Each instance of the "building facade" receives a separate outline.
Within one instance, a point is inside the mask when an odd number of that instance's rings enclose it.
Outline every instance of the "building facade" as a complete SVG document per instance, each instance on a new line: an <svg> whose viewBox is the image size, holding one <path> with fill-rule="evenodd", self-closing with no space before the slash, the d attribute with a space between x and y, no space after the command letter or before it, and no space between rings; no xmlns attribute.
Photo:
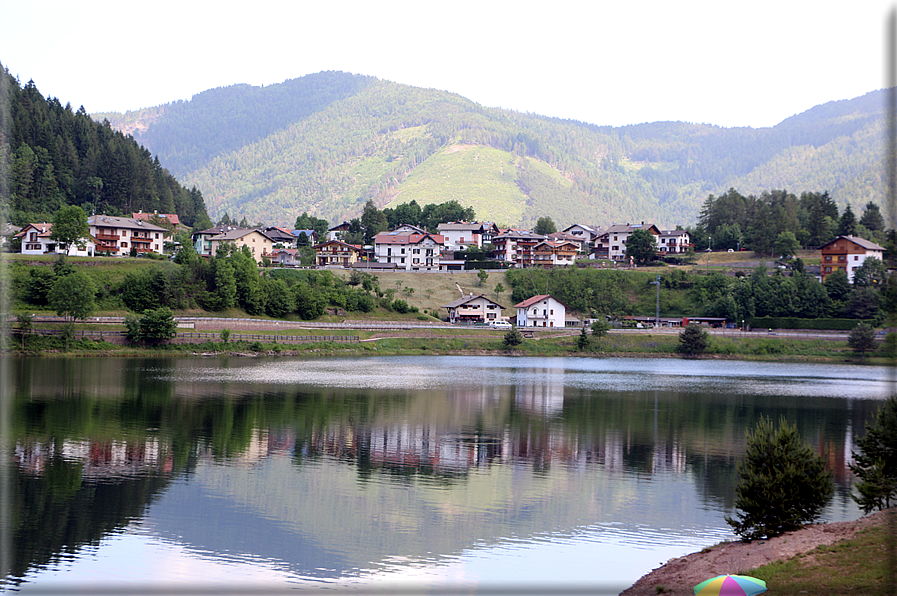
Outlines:
<svg viewBox="0 0 897 596"><path fill-rule="evenodd" d="M853 284L854 272L869 258L883 260L884 248L870 241L854 236L840 236L821 247L821 276L824 282L832 274L839 270L845 271L849 281Z"/></svg>
<svg viewBox="0 0 897 596"><path fill-rule="evenodd" d="M53 223L32 223L25 226L12 237L21 239L20 253L30 255L53 254L64 254L70 256L93 256L95 252L95 241L91 236L64 248L55 240L51 239Z"/></svg>
<svg viewBox="0 0 897 596"><path fill-rule="evenodd" d="M258 229L235 229L212 237L208 240L211 246L211 257L216 256L221 247L226 244L234 246L234 250L241 250L244 246L248 248L253 258L258 264L262 264L265 258L271 258L274 243L271 238Z"/></svg>
<svg viewBox="0 0 897 596"><path fill-rule="evenodd" d="M516 325L521 328L530 327L553 327L564 328L566 324L566 306L549 295L536 295L513 306L517 310Z"/></svg>
<svg viewBox="0 0 897 596"><path fill-rule="evenodd" d="M155 253L164 254L164 243L170 240L171 232L165 228L152 224L140 219L99 215L88 217L89 232L96 240L96 253L101 254L105 253L115 256L127 256L131 254Z"/></svg>
<svg viewBox="0 0 897 596"><path fill-rule="evenodd" d="M350 267L361 260L362 247L355 245L348 244L339 240L332 240L314 246L316 262L316 265L320 267L336 266L345 267Z"/></svg>
<svg viewBox="0 0 897 596"><path fill-rule="evenodd" d="M487 298L483 295L477 295L469 294L458 299L442 307L447 309L449 313L449 320L451 324L464 323L488 323L494 321L501 320L503 307L499 304Z"/></svg>
<svg viewBox="0 0 897 596"><path fill-rule="evenodd" d="M425 233L409 232L406 226L390 232L381 232L374 237L374 251L375 259L380 263L395 264L397 268L412 271L424 270L429 271L438 271L440 267L440 258L445 239L440 235Z"/></svg>
<svg viewBox="0 0 897 596"><path fill-rule="evenodd" d="M600 256L619 261L627 259L626 248L626 244L629 238L636 230L643 229L648 231L658 237L662 234L655 224L642 222L639 224L615 224L611 226L598 237L595 242L595 254Z"/></svg>

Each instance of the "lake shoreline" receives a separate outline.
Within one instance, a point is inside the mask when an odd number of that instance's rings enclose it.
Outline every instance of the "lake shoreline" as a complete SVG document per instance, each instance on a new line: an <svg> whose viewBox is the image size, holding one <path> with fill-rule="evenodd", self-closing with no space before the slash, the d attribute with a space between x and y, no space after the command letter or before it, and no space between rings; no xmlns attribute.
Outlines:
<svg viewBox="0 0 897 596"><path fill-rule="evenodd" d="M628 352L544 351L533 350L447 349L410 348L404 349L369 349L361 350L350 348L337 349L313 348L298 350L285 349L253 351L242 346L234 349L190 350L159 347L129 347L117 349L98 349L42 350L38 352L17 349L11 350L7 354L25 357L37 356L50 358L63 357L87 358L94 357L120 357L124 358L145 357L187 358L204 357L273 358L279 357L302 358L328 358L402 356L500 356L523 357L625 358L696 360L715 360L820 364L846 364L864 366L897 366L897 362L889 358L869 357L865 359L854 358L810 356L795 354L757 355L733 354L706 354L687 356L677 353L632 351Z"/></svg>

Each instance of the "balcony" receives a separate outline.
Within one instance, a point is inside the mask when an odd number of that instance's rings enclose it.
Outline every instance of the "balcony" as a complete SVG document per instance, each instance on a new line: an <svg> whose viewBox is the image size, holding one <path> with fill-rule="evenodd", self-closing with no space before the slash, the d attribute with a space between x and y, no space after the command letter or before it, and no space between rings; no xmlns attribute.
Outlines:
<svg viewBox="0 0 897 596"><path fill-rule="evenodd" d="M102 241L107 241L116 242L120 240L120 236L118 235L106 232L98 232L94 235L96 239Z"/></svg>

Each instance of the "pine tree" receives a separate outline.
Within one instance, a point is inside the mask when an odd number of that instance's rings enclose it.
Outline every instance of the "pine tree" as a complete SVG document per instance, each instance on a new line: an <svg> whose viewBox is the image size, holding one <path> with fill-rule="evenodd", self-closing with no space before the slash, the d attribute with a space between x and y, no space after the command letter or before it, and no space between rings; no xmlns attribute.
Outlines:
<svg viewBox="0 0 897 596"><path fill-rule="evenodd" d="M839 226L839 235L855 235L857 224L856 218L849 204L847 205L840 219Z"/></svg>
<svg viewBox="0 0 897 596"><path fill-rule="evenodd" d="M783 418L776 429L768 418L762 418L753 431L748 432L745 458L737 467L739 482L736 488L735 506L737 519L727 516L726 520L744 540L749 540L774 537L796 529L817 519L834 492L833 473L826 468L824 460L808 446L802 443L796 427L788 424Z"/></svg>
<svg viewBox="0 0 897 596"><path fill-rule="evenodd" d="M709 337L706 331L696 324L690 324L680 332L679 337L678 351L692 356L703 353L709 346Z"/></svg>
<svg viewBox="0 0 897 596"><path fill-rule="evenodd" d="M860 495L851 495L865 514L875 509L886 509L897 503L897 396L891 396L877 413L871 424L866 424L866 435L856 441L860 451L853 453L853 463L849 464L850 469L859 479L855 486Z"/></svg>
<svg viewBox="0 0 897 596"><path fill-rule="evenodd" d="M885 226L884 219L878 206L878 205L873 202L869 202L866 206L863 214L859 221L859 223L871 231L885 230Z"/></svg>
<svg viewBox="0 0 897 596"><path fill-rule="evenodd" d="M516 326L511 329L507 331L504 337L503 341L503 345L508 349L515 347L523 342L523 338Z"/></svg>
<svg viewBox="0 0 897 596"><path fill-rule="evenodd" d="M875 331L873 327L865 323L861 322L848 334L848 345L855 353L859 353L864 358L867 351L874 350L876 344L875 337Z"/></svg>

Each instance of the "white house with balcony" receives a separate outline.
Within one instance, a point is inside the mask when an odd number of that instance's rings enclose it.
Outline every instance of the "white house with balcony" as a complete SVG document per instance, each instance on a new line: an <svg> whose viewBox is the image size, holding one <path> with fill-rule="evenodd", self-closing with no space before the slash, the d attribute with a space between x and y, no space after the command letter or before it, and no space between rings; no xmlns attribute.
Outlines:
<svg viewBox="0 0 897 596"><path fill-rule="evenodd" d="M521 328L532 327L554 327L564 329L566 322L566 306L549 295L536 295L517 304L513 308L517 309L516 325Z"/></svg>
<svg viewBox="0 0 897 596"><path fill-rule="evenodd" d="M95 215L87 218L91 236L97 239L96 249L98 253L105 253L115 256L127 256L131 254L138 254L151 253L163 254L165 242L170 240L171 232L166 228L152 224L141 219L101 215Z"/></svg>
<svg viewBox="0 0 897 596"><path fill-rule="evenodd" d="M448 222L437 225L438 233L445 238L445 248L449 250L466 250L469 248L480 248L483 246L484 224L476 222Z"/></svg>
<svg viewBox="0 0 897 596"><path fill-rule="evenodd" d="M21 254L37 255L46 254L63 254L71 256L93 256L95 251L95 240L91 237L85 238L64 248L55 240L51 238L53 223L31 223L22 228L14 237L21 239Z"/></svg>
<svg viewBox="0 0 897 596"><path fill-rule="evenodd" d="M397 269L403 269L409 271L438 271L440 267L440 254L444 245L444 239L441 235L409 231L413 226L402 226L394 231L378 233L374 238L374 256L378 263L395 264Z"/></svg>
<svg viewBox="0 0 897 596"><path fill-rule="evenodd" d="M685 230L662 230L656 241L659 253L670 254L682 254L687 252L691 245L691 238L689 232Z"/></svg>
<svg viewBox="0 0 897 596"><path fill-rule="evenodd" d="M595 240L595 251L596 255L603 256L613 260L627 260L626 245L630 236L637 230L642 229L646 230L657 237L659 237L661 233L655 224L642 222L638 224L616 224L612 225Z"/></svg>
<svg viewBox="0 0 897 596"><path fill-rule="evenodd" d="M442 307L448 309L450 323L454 324L459 323L488 323L494 321L501 320L503 307L499 304L487 298L483 295L474 295L471 293L456 300Z"/></svg>

